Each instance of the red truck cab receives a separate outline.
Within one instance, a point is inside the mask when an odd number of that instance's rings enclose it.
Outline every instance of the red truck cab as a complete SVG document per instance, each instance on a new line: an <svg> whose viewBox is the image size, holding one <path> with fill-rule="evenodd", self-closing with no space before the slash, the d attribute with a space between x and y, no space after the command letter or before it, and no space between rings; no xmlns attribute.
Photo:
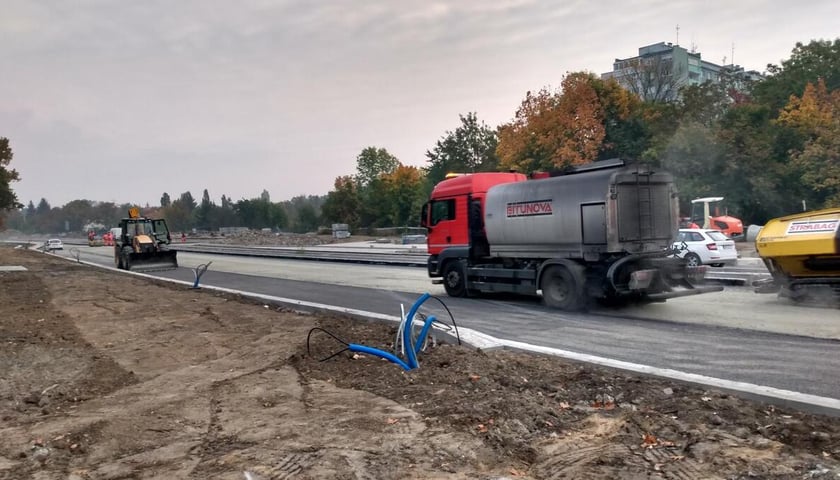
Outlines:
<svg viewBox="0 0 840 480"><path fill-rule="evenodd" d="M424 205L421 216L421 225L428 229L427 242L429 255L437 255L445 249L455 247L469 248L474 245L471 237L483 236L483 212L484 196L489 189L496 185L527 180L526 175L520 173L500 172L486 172L453 176L437 184L432 191L429 202Z"/></svg>

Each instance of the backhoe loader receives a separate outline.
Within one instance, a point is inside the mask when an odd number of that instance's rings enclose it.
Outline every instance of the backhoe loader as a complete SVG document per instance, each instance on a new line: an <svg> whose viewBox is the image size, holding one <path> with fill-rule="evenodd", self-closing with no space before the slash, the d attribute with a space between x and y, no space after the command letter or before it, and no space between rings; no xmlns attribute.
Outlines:
<svg viewBox="0 0 840 480"><path fill-rule="evenodd" d="M164 219L152 219L140 216L139 208L134 207L129 210L129 216L121 220L119 229L120 233L114 243L114 257L116 268L134 271L149 271L174 269L178 267L177 258L177 251L168 249L171 239L170 232Z"/></svg>

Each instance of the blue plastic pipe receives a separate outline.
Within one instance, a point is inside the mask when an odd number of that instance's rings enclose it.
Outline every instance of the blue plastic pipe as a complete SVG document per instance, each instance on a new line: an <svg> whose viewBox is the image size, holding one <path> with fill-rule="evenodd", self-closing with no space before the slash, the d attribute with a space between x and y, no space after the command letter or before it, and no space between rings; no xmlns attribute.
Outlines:
<svg viewBox="0 0 840 480"><path fill-rule="evenodd" d="M406 371L413 369L411 367L398 357L388 352L364 345L350 343L348 347L350 351L373 355L390 361L400 366Z"/></svg>
<svg viewBox="0 0 840 480"><path fill-rule="evenodd" d="M411 328L414 316L420 307L431 295L428 293L423 293L414 304L406 316L403 328L403 344L406 348L407 358L407 364L412 368L417 368L419 365L417 360L416 353L412 345L411 338Z"/></svg>
<svg viewBox="0 0 840 480"><path fill-rule="evenodd" d="M416 344L414 348L415 352L415 355L420 352L424 341L429 331L433 324L436 320L436 316L429 316L426 321L420 333L420 334L416 340Z"/></svg>

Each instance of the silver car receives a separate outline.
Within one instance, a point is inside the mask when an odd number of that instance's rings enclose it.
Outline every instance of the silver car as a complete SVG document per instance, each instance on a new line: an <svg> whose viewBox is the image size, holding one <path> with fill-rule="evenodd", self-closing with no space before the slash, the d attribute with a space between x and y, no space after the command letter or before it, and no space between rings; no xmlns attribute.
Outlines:
<svg viewBox="0 0 840 480"><path fill-rule="evenodd" d="M675 255L686 260L689 266L709 265L716 267L735 264L738 258L735 242L719 231L708 229L680 229L677 240L672 247L679 252Z"/></svg>

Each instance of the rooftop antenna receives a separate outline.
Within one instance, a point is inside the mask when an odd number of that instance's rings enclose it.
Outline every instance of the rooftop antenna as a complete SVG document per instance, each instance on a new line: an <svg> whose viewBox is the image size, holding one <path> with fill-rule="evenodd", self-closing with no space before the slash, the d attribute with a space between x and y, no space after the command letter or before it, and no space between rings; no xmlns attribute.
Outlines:
<svg viewBox="0 0 840 480"><path fill-rule="evenodd" d="M695 42L693 35L692 36L690 47L691 54L692 53L697 53L697 45Z"/></svg>
<svg viewBox="0 0 840 480"><path fill-rule="evenodd" d="M734 46L734 42L732 42L731 51L731 62L733 66L735 65L734 56L734 52L735 48Z"/></svg>
<svg viewBox="0 0 840 480"><path fill-rule="evenodd" d="M680 28L678 23L676 26L676 45L679 45L679 30Z"/></svg>

